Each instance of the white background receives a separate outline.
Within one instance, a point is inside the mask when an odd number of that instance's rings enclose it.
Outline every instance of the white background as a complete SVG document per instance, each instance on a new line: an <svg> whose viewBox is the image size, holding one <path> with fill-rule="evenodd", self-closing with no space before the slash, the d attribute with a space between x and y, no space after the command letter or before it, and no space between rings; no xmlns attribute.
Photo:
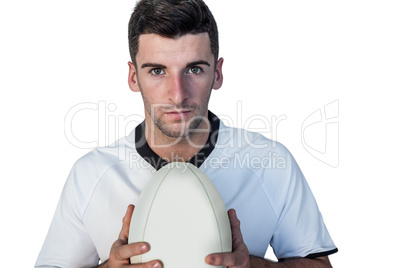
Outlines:
<svg viewBox="0 0 402 268"><path fill-rule="evenodd" d="M402 9L399 1L268 1L258 0L238 1L207 1L217 20L221 35L221 55L224 59L224 87L213 93L210 108L217 114L234 118L234 126L275 130L267 135L285 144L293 153L309 182L318 202L328 228L339 250L331 259L334 267L378 267L397 266L399 261L402 219L399 215L401 210L400 164L401 136L400 117L402 113L398 91L402 91ZM80 103L103 104L110 108L77 113L71 127L76 138L82 141L98 141L102 146L136 125L124 119L118 127L113 123L132 115L143 115L141 96L131 92L126 84L129 58L127 40L127 23L135 1L78 1L22 0L18 1L2 1L0 5L0 61L1 171L0 188L2 259L3 267L32 267L43 242L66 178L73 163L90 149L78 148L66 138L64 130L65 118L71 108ZM310 127L302 140L302 124L311 114L333 102L338 103L338 117L332 118L333 126L339 126L339 133L332 127L325 134L325 122ZM315 148L325 145L339 149L326 152L334 165L330 166L310 154L304 142ZM244 123L254 115L271 120L272 116L287 116L273 128L260 120L250 125Z"/></svg>

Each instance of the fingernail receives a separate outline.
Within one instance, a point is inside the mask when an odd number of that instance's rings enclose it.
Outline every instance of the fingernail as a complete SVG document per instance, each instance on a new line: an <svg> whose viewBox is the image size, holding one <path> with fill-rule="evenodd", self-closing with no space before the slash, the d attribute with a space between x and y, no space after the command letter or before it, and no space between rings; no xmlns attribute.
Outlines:
<svg viewBox="0 0 402 268"><path fill-rule="evenodd" d="M146 245L141 245L139 248L139 249L141 252L145 252L147 249Z"/></svg>
<svg viewBox="0 0 402 268"><path fill-rule="evenodd" d="M210 257L209 262L210 264L214 264L215 262L215 257Z"/></svg>
<svg viewBox="0 0 402 268"><path fill-rule="evenodd" d="M154 263L152 267L153 268L161 268L160 264L158 263Z"/></svg>

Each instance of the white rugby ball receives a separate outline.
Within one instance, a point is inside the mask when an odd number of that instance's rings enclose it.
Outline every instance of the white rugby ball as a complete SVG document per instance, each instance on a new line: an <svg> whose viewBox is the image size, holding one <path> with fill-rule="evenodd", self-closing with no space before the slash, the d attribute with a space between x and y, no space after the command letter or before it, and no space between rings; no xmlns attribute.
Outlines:
<svg viewBox="0 0 402 268"><path fill-rule="evenodd" d="M192 268L213 267L205 263L206 256L212 253L231 252L232 248L231 230L226 208L218 191L212 182L201 170L189 163L174 162L165 166L154 174L143 190L136 204L131 221L129 233L129 243L146 241L150 246L150 251L142 255L131 257L131 263L143 263L152 260L161 260L165 268Z"/></svg>

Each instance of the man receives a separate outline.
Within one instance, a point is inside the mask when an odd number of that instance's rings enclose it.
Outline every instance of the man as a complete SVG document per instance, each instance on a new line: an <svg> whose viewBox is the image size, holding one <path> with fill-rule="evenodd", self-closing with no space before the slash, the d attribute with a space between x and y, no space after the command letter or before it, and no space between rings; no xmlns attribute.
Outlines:
<svg viewBox="0 0 402 268"><path fill-rule="evenodd" d="M206 256L205 262L213 266L245 267L331 267L327 256L338 251L328 233L311 192L296 162L284 146L273 142L258 134L225 126L207 107L212 89L219 89L223 81L222 71L223 59L218 57L218 34L215 21L207 6L200 0L142 0L137 5L129 22L129 42L131 58L128 81L131 90L141 93L144 102L145 120L132 133L106 148L98 148L81 158L74 166L67 181L47 237L36 264L37 267L93 267L102 261L101 267L162 267L164 260L154 260L144 264L130 265L129 257L147 252L152 246L145 243L127 244L129 226L135 203L141 191L154 172L169 161L187 161L193 163L208 175L217 187L227 207L232 209L228 211L232 230L233 249L231 253L219 253ZM263 259L269 243L273 247L280 263ZM275 157L280 163L273 165L265 165ZM122 224L120 219L125 212Z"/></svg>

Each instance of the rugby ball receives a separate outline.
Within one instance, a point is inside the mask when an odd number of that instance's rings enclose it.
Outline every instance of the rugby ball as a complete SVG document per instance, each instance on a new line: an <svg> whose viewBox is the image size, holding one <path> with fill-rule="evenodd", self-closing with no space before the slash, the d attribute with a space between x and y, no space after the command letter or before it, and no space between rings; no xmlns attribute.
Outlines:
<svg viewBox="0 0 402 268"><path fill-rule="evenodd" d="M131 257L131 263L143 263L152 260L160 260L165 268L193 268L212 267L205 262L206 256L212 253L231 252L232 248L231 230L227 212L221 196L212 182L200 169L189 163L173 162L163 167L153 175L141 193L136 203L129 230L129 243L146 241L150 246L150 251L145 254Z"/></svg>

